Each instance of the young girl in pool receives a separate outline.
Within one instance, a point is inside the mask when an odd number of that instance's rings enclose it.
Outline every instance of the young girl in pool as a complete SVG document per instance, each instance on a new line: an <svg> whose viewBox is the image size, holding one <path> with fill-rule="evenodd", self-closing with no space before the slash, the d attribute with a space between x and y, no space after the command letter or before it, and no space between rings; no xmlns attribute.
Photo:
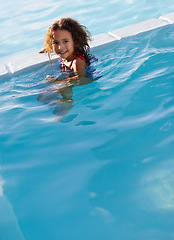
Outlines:
<svg viewBox="0 0 174 240"><path fill-rule="evenodd" d="M92 67L89 71L90 60L92 59L89 54L89 47L88 42L90 39L90 35L88 31L84 26L80 25L77 21L70 18L63 18L55 22L54 22L48 30L45 36L44 47L39 53L47 52L50 60L50 54L53 52L57 54L62 59L61 63L61 67L63 74L55 78L48 75L44 81L45 84L52 83L56 83L38 96L38 100L48 104L50 108L55 107L54 114L60 117L59 118L67 114L73 106L73 102L72 98L73 94L72 87L78 85L82 85L87 84L95 80L91 74L93 72ZM54 98L57 97L54 93L59 93L62 98L55 101L54 102Z"/></svg>
<svg viewBox="0 0 174 240"><path fill-rule="evenodd" d="M75 76L71 77L66 77L67 81L71 80L72 81L77 79L80 77L84 77L86 73L86 67L90 65L89 48L88 42L90 39L90 35L88 31L84 26L80 25L77 21L70 18L63 18L55 22L54 22L48 30L45 36L44 47L41 52L47 52L50 59L50 53L55 52L62 60L61 66L63 72L73 72ZM45 83L50 83L62 80L62 77L55 78L48 75Z"/></svg>

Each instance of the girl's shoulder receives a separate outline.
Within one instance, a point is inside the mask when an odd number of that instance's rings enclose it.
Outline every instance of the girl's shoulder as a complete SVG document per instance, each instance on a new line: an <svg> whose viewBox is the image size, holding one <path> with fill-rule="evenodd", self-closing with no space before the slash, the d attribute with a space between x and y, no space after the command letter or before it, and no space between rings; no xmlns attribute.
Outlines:
<svg viewBox="0 0 174 240"><path fill-rule="evenodd" d="M73 71L77 72L78 71L86 68L87 66L85 59L83 59L78 56L74 59L72 66L73 70Z"/></svg>

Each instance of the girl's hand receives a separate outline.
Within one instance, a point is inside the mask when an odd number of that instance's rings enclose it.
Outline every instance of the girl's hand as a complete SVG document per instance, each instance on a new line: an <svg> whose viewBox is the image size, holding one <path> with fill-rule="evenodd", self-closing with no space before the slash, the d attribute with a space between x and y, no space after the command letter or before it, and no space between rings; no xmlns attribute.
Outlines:
<svg viewBox="0 0 174 240"><path fill-rule="evenodd" d="M44 80L44 84L48 84L53 83L57 81L57 79L49 75L47 75L47 76Z"/></svg>
<svg viewBox="0 0 174 240"><path fill-rule="evenodd" d="M67 73L64 73L60 75L55 78L55 77L48 75L47 76L44 80L44 84L48 84L58 82L56 81L61 81L65 79L66 79L67 75Z"/></svg>

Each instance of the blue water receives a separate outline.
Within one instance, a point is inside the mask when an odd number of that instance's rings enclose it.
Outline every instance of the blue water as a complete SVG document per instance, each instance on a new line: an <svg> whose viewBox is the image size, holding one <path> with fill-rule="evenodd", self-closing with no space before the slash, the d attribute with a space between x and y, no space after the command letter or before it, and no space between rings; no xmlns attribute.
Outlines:
<svg viewBox="0 0 174 240"><path fill-rule="evenodd" d="M54 0L33 0L27 1L19 0L15 1L11 0L10 1L0 0L0 7L1 11L0 20L0 58L28 50L35 50L37 51L41 49L43 44L43 38L47 29L54 21L63 17L71 17L76 19L86 26L90 31L92 35L94 35L110 31L146 20L153 18L157 18L163 15L174 11L174 4L173 0L153 0L155 1L147 0L113 0L109 1L105 0L75 0L77 1L61 0L58 1Z"/></svg>
<svg viewBox="0 0 174 240"><path fill-rule="evenodd" d="M62 105L53 98L46 104L37 100L38 96L48 87L41 82L46 75L57 71L57 63L53 63L53 71L48 64L29 72L0 81L0 116L1 120L0 131L1 150L0 155L0 240L46 240L50 239L93 240L140 240L174 240L174 152L173 148L174 134L174 25L167 27L120 41L113 45L102 50L93 53L99 60L92 65L101 76L97 81L81 86L73 87L73 102ZM59 118L61 110L65 109L63 118Z"/></svg>

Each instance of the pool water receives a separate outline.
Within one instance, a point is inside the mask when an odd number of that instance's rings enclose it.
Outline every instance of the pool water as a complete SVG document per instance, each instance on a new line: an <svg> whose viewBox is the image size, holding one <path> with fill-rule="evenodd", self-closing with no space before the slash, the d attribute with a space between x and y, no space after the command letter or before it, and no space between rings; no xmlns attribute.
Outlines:
<svg viewBox="0 0 174 240"><path fill-rule="evenodd" d="M37 100L39 95L44 92L47 87L42 81L46 75L57 71L57 63L53 63L53 70L48 63L40 68L0 82L1 119L0 132L1 149L0 156L1 177L0 182L0 240L41 240L56 239L87 240L91 239L110 240L152 240L172 240L174 236L174 220L173 216L174 208L174 152L173 148L174 136L174 41L174 25L120 41L100 51L92 52L99 60L92 65L101 76L97 81L81 86L73 87L73 103L67 103L63 118L57 118L62 105L55 105L54 97L46 104Z"/></svg>

